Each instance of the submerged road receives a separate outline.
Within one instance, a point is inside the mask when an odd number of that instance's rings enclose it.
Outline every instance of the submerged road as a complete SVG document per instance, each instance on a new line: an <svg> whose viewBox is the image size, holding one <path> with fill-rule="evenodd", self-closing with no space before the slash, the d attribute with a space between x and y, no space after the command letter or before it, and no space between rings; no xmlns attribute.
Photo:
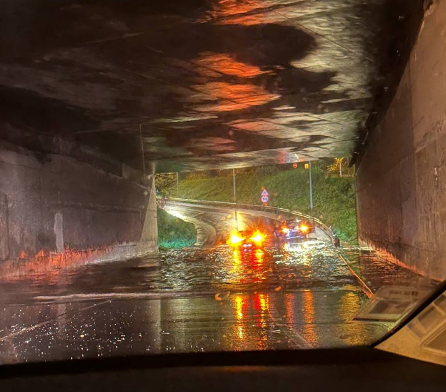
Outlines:
<svg viewBox="0 0 446 392"><path fill-rule="evenodd" d="M196 224L199 233L197 245L192 248L163 252L148 259L85 265L46 275L30 276L18 281L0 283L0 363L7 363L152 353L229 350L298 349L355 345L369 345L385 334L394 325L390 322L360 321L353 319L368 298L361 284L324 233L319 228L306 245L292 251L285 251L271 242L262 249L246 252L234 250L223 243L234 222L233 212L229 209L169 202L166 210ZM427 281L411 272L373 257L367 252L350 248L349 255L364 273L375 271L375 275L369 274L375 289L396 277L400 285L411 286L429 285ZM283 217L259 211L239 211L239 225L268 224Z"/></svg>

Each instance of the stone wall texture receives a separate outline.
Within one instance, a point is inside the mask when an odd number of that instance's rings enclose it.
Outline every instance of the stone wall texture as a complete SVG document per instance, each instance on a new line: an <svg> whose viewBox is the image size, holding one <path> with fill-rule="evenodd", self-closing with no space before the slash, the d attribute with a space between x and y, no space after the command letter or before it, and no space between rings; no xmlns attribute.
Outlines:
<svg viewBox="0 0 446 392"><path fill-rule="evenodd" d="M150 194L145 187L129 178L129 170L135 178L135 172L126 167L119 171L119 165L101 164L102 159L96 159L91 151L82 155L89 158L83 161L78 157L47 152L43 154L0 140L0 264L23 262L40 258L41 262L43 256L54 259L55 255L68 254L79 259L79 254L89 255L89 262L92 254L99 260L102 254L108 259L136 256L156 250L156 233L153 239L145 232L146 238L142 239L143 230L147 225L147 206ZM142 240L145 247L139 245ZM154 219L156 227L156 213ZM69 260L63 262L70 264Z"/></svg>
<svg viewBox="0 0 446 392"><path fill-rule="evenodd" d="M446 2L435 1L427 12L417 40L395 96L384 118L368 139L366 152L359 166L357 174L357 208L359 241L382 251L395 260L425 275L438 279L446 279L446 55Z"/></svg>

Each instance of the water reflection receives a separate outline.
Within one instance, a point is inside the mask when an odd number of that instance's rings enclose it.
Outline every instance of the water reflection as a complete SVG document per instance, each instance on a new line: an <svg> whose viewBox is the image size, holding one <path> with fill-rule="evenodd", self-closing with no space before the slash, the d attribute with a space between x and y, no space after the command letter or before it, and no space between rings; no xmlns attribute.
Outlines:
<svg viewBox="0 0 446 392"><path fill-rule="evenodd" d="M211 5L212 9L207 13L207 17L203 21L225 24L233 23L235 24L248 25L251 23L261 23L266 21L264 15L257 13L258 15L246 16L256 10L261 10L268 5L271 5L271 2L260 0L250 0L242 2L235 0L220 0L215 2Z"/></svg>
<svg viewBox="0 0 446 392"><path fill-rule="evenodd" d="M198 153L211 150L221 153L243 152L267 148L277 150L284 161L289 161L290 148L317 141L329 143L333 140L333 128L337 138L349 139L343 136L350 131L348 123L355 127L370 94L362 86L359 100L352 100L351 85L355 85L358 79L354 69L349 69L348 77L337 77L337 67L332 65L333 48L326 54L318 49L319 43L310 29L303 28L293 20L312 12L324 12L326 5L315 5L316 9L310 12L307 8L286 3L257 0L248 2L228 1L211 1L209 6L190 28L196 38L192 47L183 25L168 33L175 46L163 45L156 41L150 44L156 54L162 53L179 68L187 70L176 93L178 97L176 119L184 118L184 126L177 122L169 128L187 127L190 131L184 135L164 129L167 145L175 138L175 144ZM318 66L303 66L298 62L314 54ZM342 111L342 121L336 121L335 117L325 117L326 113ZM211 139L216 137L216 130L220 139L218 149L212 146ZM170 83L169 74L164 71L161 75L166 83ZM246 140L247 133L256 135L255 139ZM344 59L346 53L335 53ZM168 125L168 115L162 120Z"/></svg>
<svg viewBox="0 0 446 392"><path fill-rule="evenodd" d="M159 266L151 266L148 259L86 266L73 270L67 270L67 281L51 286L45 285L46 280L35 277L35 290L29 290L29 281L0 285L4 309L0 326L0 362L75 358L148 353L225 350L256 350L313 347L335 347L371 343L393 326L391 324L355 321L353 317L367 298L351 273L333 248L328 245L307 242L304 251L280 253L280 249L267 247L245 251L224 246L208 249L191 249L166 252L160 257ZM418 278L411 271L399 271L395 278L402 278L407 284L416 283ZM26 291L30 292L29 296L18 295ZM388 280L390 276L381 277Z"/></svg>
<svg viewBox="0 0 446 392"><path fill-rule="evenodd" d="M169 292L173 293L196 292L220 293L248 291L273 291L279 287L285 290L298 290L303 288L332 287L355 287L357 283L345 264L339 262L336 252L332 249L309 248L302 252L290 252L280 253L280 249L272 248L245 250L221 246L211 249L191 249L170 251L162 254L155 261L135 260L109 263L85 265L81 267L49 270L45 273L28 273L22 276L9 278L0 285L3 294L2 301L7 302L10 298L16 300L18 294L24 298L36 296L43 288L46 296L59 295L102 293L146 293Z"/></svg>
<svg viewBox="0 0 446 392"><path fill-rule="evenodd" d="M268 279L268 277L272 271L271 264L271 258L265 263L265 251L261 249L245 250L243 248L232 250L232 268L229 272L228 277L228 281L231 285L232 289L238 285L242 285L245 287L250 286L253 288L258 284ZM218 282L214 282L216 286L219 286Z"/></svg>
<svg viewBox="0 0 446 392"><path fill-rule="evenodd" d="M346 292L340 299L339 309L342 315L343 322L339 323L337 332L343 341L348 345L363 345L364 339L367 335L368 331L365 323L357 322L352 321L355 315L359 310L361 306L365 301L357 296L350 292Z"/></svg>
<svg viewBox="0 0 446 392"><path fill-rule="evenodd" d="M397 2L390 7L390 15L385 14L389 2L370 2L345 0L312 2L272 0L199 0L189 1L171 0L168 5L150 1L108 2L99 8L94 2L80 2L74 7L59 7L56 2L45 1L39 11L19 2L13 2L0 10L9 22L5 28L15 32L13 39L2 40L0 49L5 60L1 64L5 73L0 91L4 121L25 128L24 119L37 131L50 132L62 136L78 133L80 128L88 132L77 135L79 143L96 146L132 166L136 166L135 153L141 146L133 136L142 122L146 151L168 167L174 159L189 167L232 166L236 160L246 164L254 157L260 164L287 156L290 160L297 149L309 156L317 157L337 150L348 151L355 140L358 127L370 112L373 92L381 88L379 53L391 63L402 53L388 53L396 37L401 46L411 46L403 27L417 2ZM223 138L218 154L210 149L212 138ZM21 28L21 14L27 14L27 29ZM46 31L59 31L57 35L49 37ZM81 16L83 21L81 31L77 22ZM61 74L70 76L61 83Z"/></svg>
<svg viewBox="0 0 446 392"><path fill-rule="evenodd" d="M237 322L235 326L236 332L236 336L241 340L243 340L245 336L244 331L244 321L243 323L244 314L246 314L247 308L247 301L243 302L243 297L239 295L238 294L235 298L236 310L236 314Z"/></svg>
<svg viewBox="0 0 446 392"><path fill-rule="evenodd" d="M236 337L239 342L235 345L231 345L231 349L239 350L241 345L245 349L253 349L262 350L273 347L276 344L278 339L271 339L272 335L273 326L270 320L269 309L270 303L269 294L261 293L256 293L251 295L241 294L236 294L231 297L232 305L235 315L235 322L230 326L231 330L227 335Z"/></svg>
<svg viewBox="0 0 446 392"><path fill-rule="evenodd" d="M13 323L19 308L11 308L11 314L5 313L1 327L3 334L0 338L0 363L92 357L151 353L234 350L257 350L314 347L336 347L354 344L370 344L390 327L373 323L351 322L349 306L357 306L357 293L333 293L307 290L302 292L286 293L236 293L218 302L211 296L135 300L107 301L92 304L83 302L76 304L62 306L57 304L26 306L19 307L25 316L20 323Z"/></svg>
<svg viewBox="0 0 446 392"><path fill-rule="evenodd" d="M315 330L315 314L314 297L312 291L308 290L304 290L303 295L303 315L305 323L303 327L303 335L306 340L310 342L313 346L317 346L318 338L317 332Z"/></svg>
<svg viewBox="0 0 446 392"><path fill-rule="evenodd" d="M257 66L237 61L228 54L224 53L219 53L205 52L200 54L196 61L201 65L225 75L232 76L251 78L266 74L271 74L272 70L263 70Z"/></svg>

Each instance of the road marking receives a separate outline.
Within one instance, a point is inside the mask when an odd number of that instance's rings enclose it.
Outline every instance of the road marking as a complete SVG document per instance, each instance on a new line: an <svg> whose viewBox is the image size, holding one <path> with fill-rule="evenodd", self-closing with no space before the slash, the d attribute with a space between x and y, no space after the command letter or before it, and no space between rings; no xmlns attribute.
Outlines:
<svg viewBox="0 0 446 392"><path fill-rule="evenodd" d="M195 297L210 296L214 296L216 292L172 292L142 293L135 292L131 293L100 293L78 294L73 294L58 296L37 296L32 299L40 302L49 301L53 302L56 301L60 302L63 301L79 301L94 300L105 299L109 300L116 299L151 299L174 298Z"/></svg>
<svg viewBox="0 0 446 392"><path fill-rule="evenodd" d="M35 324L29 327L24 328L20 330L9 334L0 338L0 342L5 341L9 339L28 332L32 331L42 326L44 326L52 323L58 319L59 318L65 315L75 314L80 312L86 310L102 305L111 301L101 301L103 302L93 304L93 305L85 307L80 309L63 312L59 314L54 318L41 323Z"/></svg>

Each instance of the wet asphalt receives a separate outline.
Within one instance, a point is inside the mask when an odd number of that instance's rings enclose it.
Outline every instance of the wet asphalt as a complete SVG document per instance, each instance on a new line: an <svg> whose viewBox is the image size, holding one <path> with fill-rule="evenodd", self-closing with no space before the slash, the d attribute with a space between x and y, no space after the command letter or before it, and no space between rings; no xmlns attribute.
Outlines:
<svg viewBox="0 0 446 392"><path fill-rule="evenodd" d="M168 203L167 210L197 224L199 231L196 247L166 251L146 259L85 265L58 272L57 278L43 274L28 277L13 282L1 281L0 363L30 362L140 354L172 353L204 351L221 351L299 349L369 345L387 333L395 325L389 322L359 321L354 319L359 310L369 299L350 268L354 266L374 292L384 285L401 283L407 286L425 286L432 283L412 272L382 260L365 250L355 247L335 249L320 229L307 241L287 250L270 239L263 248L246 251L234 249L225 244L225 239L234 224L234 212L227 209L212 209L207 206ZM239 225L267 225L282 217L255 211L238 212ZM353 263L349 266L340 256L341 250Z"/></svg>

